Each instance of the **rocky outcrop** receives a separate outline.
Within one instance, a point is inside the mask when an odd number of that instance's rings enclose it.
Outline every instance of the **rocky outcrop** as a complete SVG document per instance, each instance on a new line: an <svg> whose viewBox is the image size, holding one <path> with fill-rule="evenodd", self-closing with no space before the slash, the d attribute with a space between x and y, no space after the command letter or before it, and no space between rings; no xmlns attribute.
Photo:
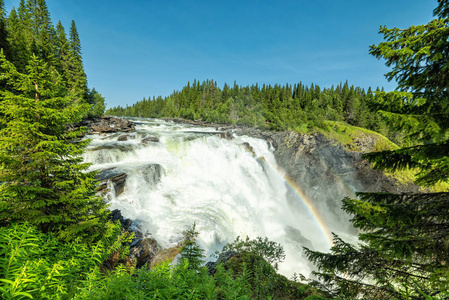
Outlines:
<svg viewBox="0 0 449 300"><path fill-rule="evenodd" d="M122 228L126 231L130 230L130 228L132 224L132 220L128 219L125 219L122 215L120 210L118 209L114 209L116 210L111 211L108 217L112 222L114 222L119 221L121 225Z"/></svg>
<svg viewBox="0 0 449 300"><path fill-rule="evenodd" d="M231 251L228 251L220 253L218 259L215 261L214 262L210 261L206 263L206 267L208 268L208 272L210 275L214 275L216 273L216 269L215 269L218 265L226 263L228 261L237 254L237 252Z"/></svg>
<svg viewBox="0 0 449 300"><path fill-rule="evenodd" d="M160 257L162 250L155 239L147 234L145 234L137 227L132 225L132 220L126 219L122 216L121 211L115 208L109 215L109 219L114 222L119 221L123 230L134 234L134 238L131 242L129 246L129 253L125 259L121 260L117 257L113 255L107 263L110 266L114 266L120 261L126 265L131 266L131 265L140 268L147 264L150 265L155 257Z"/></svg>
<svg viewBox="0 0 449 300"><path fill-rule="evenodd" d="M144 144L158 143L159 142L159 138L158 137L150 136L151 137L147 137L141 140L141 143Z"/></svg>
<svg viewBox="0 0 449 300"><path fill-rule="evenodd" d="M96 176L97 181L99 181L96 191L101 194L105 194L109 192L108 183L110 181L114 189L115 197L123 193L125 186L127 175L126 173L118 171L116 168L110 168L106 169L100 171Z"/></svg>
<svg viewBox="0 0 449 300"><path fill-rule="evenodd" d="M81 127L85 127L88 129L87 132L89 134L100 133L123 132L130 132L135 130L135 125L133 122L126 119L109 116L104 116L100 118L89 118L85 119L78 124L72 127L76 128Z"/></svg>
<svg viewBox="0 0 449 300"><path fill-rule="evenodd" d="M135 146L127 144L123 144L112 142L114 143L108 143L100 145L101 146L94 147L90 149L91 151L108 150L115 150L115 149L119 150L123 152L128 152L133 150Z"/></svg>
<svg viewBox="0 0 449 300"><path fill-rule="evenodd" d="M161 247L160 247L155 239L151 237L146 237L144 238L140 237L136 237L130 245L130 249L128 257L128 263L135 265L137 268L141 268L146 264L150 265L153 258L161 251Z"/></svg>
<svg viewBox="0 0 449 300"><path fill-rule="evenodd" d="M153 257L152 258L149 264L150 268L152 268L164 262L173 262L178 255L180 254L181 250L181 246L174 246L176 247L172 247L165 249L164 249L159 252Z"/></svg>

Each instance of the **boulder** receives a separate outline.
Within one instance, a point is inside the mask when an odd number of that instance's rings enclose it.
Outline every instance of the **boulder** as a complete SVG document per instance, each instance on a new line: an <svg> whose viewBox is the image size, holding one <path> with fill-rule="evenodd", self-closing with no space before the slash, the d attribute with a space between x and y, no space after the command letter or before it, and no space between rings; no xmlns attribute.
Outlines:
<svg viewBox="0 0 449 300"><path fill-rule="evenodd" d="M130 132L135 130L135 125L133 122L126 119L109 116L104 116L100 118L87 118L83 120L79 123L74 125L69 126L69 130L74 130L80 127L86 127L89 134L98 133L123 132Z"/></svg>
<svg viewBox="0 0 449 300"><path fill-rule="evenodd" d="M117 196L123 193L125 186L127 175L126 173L118 171L114 168L110 168L100 171L96 176L96 178L99 183L96 191L102 194L109 192L108 185L108 181L111 181L114 188L115 196Z"/></svg>
<svg viewBox="0 0 449 300"><path fill-rule="evenodd" d="M95 119L90 125L91 130L95 132L107 133L108 132L127 132L132 131L136 128L135 127L134 123L126 119L105 116L100 119Z"/></svg>
<svg viewBox="0 0 449 300"><path fill-rule="evenodd" d="M134 146L133 145L125 144L125 145L118 143L113 142L111 143L106 143L95 147L90 149L92 151L108 150L112 150L116 149L121 151L124 152L128 152L133 150L134 148Z"/></svg>
<svg viewBox="0 0 449 300"><path fill-rule="evenodd" d="M220 254L218 258L215 262L207 262L206 265L207 269L208 267L208 272L210 275L214 275L216 272L215 268L220 264L224 264L237 254L237 252L231 251L227 251Z"/></svg>
<svg viewBox="0 0 449 300"><path fill-rule="evenodd" d="M117 139L117 141L127 141L130 136L128 135L121 135L123 136L119 136Z"/></svg>
<svg viewBox="0 0 449 300"><path fill-rule="evenodd" d="M230 131L226 131L221 133L220 132L220 137L227 140L232 140L233 138L233 136L231 132Z"/></svg>
<svg viewBox="0 0 449 300"><path fill-rule="evenodd" d="M256 154L253 148L248 142L244 142L242 145L244 146L246 150L252 154L254 156L256 156Z"/></svg>
<svg viewBox="0 0 449 300"><path fill-rule="evenodd" d="M152 258L156 256L156 254L160 252L161 248L155 239L151 237L147 237L142 239L141 238L135 239L131 245L130 244L130 249L128 257L131 263L135 262L137 268L141 268L146 264L150 264Z"/></svg>
<svg viewBox="0 0 449 300"><path fill-rule="evenodd" d="M132 225L132 220L128 219L126 219L121 215L121 211L118 209L114 209L116 210L111 211L108 217L111 221L116 222L117 220L120 221L121 224L123 229L125 230L129 230L131 225Z"/></svg>
<svg viewBox="0 0 449 300"><path fill-rule="evenodd" d="M152 268L164 262L170 262L170 263L174 261L177 255L179 255L181 251L181 246L176 246L166 249L165 249L156 254L151 260L150 264L150 268Z"/></svg>

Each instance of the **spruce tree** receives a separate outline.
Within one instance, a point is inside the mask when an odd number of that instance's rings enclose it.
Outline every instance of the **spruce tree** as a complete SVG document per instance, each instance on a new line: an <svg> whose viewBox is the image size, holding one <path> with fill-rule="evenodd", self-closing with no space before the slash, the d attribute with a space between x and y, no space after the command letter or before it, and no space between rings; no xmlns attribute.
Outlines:
<svg viewBox="0 0 449 300"><path fill-rule="evenodd" d="M331 292L341 297L353 299L429 299L442 299L449 296L449 192L434 193L427 192L415 194L359 193L359 199L344 199L342 208L354 217L352 221L355 227L361 229L360 245L352 245L337 237L331 253L322 253L306 249L307 255L319 268L317 275ZM440 0L435 13L436 19L426 24L403 29L381 27L380 32L384 35L385 41L371 47L371 53L378 58L384 58L392 70L385 76L398 82L397 91L390 92L378 91L372 104L390 123L394 129L404 130L414 142L413 146L397 150L369 153L364 156L378 169L399 170L418 167L421 171L416 178L416 182L425 186L449 181L449 144L448 135L449 125L448 86L447 67L449 63L449 19L447 14L448 0Z"/></svg>
<svg viewBox="0 0 449 300"><path fill-rule="evenodd" d="M199 234L196 230L196 224L194 223L191 228L188 229L185 233L185 239L182 246L181 253L181 258L187 260L189 263L189 269L199 269L204 262L203 260L204 256L204 250L198 246L196 241Z"/></svg>
<svg viewBox="0 0 449 300"><path fill-rule="evenodd" d="M14 8L10 12L7 22L8 40L10 48L10 61L13 62L19 72L26 72L26 66L31 55L28 47L26 34L26 30L23 22Z"/></svg>
<svg viewBox="0 0 449 300"><path fill-rule="evenodd" d="M73 92L71 93L77 94L79 98L78 101L85 100L87 96L87 84L86 73L85 75L83 64L81 52L81 44L79 36L76 25L74 20L72 20L70 29L69 34L69 49L71 57L70 58L70 68L68 82L68 88Z"/></svg>
<svg viewBox="0 0 449 300"><path fill-rule="evenodd" d="M10 49L7 37L8 37L8 35L6 27L6 14L4 2L3 0L0 0L0 49L3 49L4 54L9 58L10 58Z"/></svg>
<svg viewBox="0 0 449 300"><path fill-rule="evenodd" d="M101 199L95 196L94 190L95 186L94 178L91 174L83 172L89 165L82 162L82 154L88 142L78 140L80 130L67 131L68 124L78 123L88 107L74 104L74 97L68 92L61 76L50 65L34 55L28 64L26 73L20 73L1 53L0 58L1 70L0 77L7 80L10 90L0 90L1 105L0 114L4 116L0 120L0 201L0 222L7 223L18 221L27 221L40 227L42 231L54 233L63 239L84 238L90 240L101 234L106 215L106 209Z"/></svg>

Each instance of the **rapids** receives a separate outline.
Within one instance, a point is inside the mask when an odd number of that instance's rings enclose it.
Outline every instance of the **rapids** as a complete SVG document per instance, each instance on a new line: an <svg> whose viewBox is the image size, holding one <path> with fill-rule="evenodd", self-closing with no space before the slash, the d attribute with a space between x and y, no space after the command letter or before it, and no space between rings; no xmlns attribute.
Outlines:
<svg viewBox="0 0 449 300"><path fill-rule="evenodd" d="M197 127L150 119L132 119L136 124L136 131L128 134L127 141L117 139L125 133L94 135L88 136L92 141L84 156L85 162L93 163L89 170L113 169L118 172L126 172L127 176L124 192L118 196L113 193L107 194L111 209L120 209L123 216L130 219L145 232L155 238L161 246L167 248L175 245L183 238L183 231L187 229L195 222L199 233L199 245L206 250L207 260L213 260L210 255L227 243L233 241L237 236L254 238L260 236L282 244L286 254L286 258L279 268L279 272L290 278L295 272L308 276L313 268L303 253L302 246L322 251L329 251L329 243L316 221L297 200L281 171L277 168L272 148L265 140L244 136L234 135L232 139L223 138L218 131L213 128Z"/></svg>

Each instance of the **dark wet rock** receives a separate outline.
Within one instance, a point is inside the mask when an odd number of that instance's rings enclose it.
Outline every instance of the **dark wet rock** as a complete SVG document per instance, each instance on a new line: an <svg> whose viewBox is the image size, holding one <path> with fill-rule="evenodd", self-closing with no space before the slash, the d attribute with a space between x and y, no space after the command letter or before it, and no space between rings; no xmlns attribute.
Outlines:
<svg viewBox="0 0 449 300"><path fill-rule="evenodd" d="M244 146L246 150L250 152L253 156L256 156L256 154L253 148L248 142L244 142L242 145Z"/></svg>
<svg viewBox="0 0 449 300"><path fill-rule="evenodd" d="M231 132L227 131L223 132L221 132L220 135L221 138L228 140L232 140L233 138L233 136Z"/></svg>
<svg viewBox="0 0 449 300"><path fill-rule="evenodd" d="M126 141L131 137L128 135L121 135L123 136L119 136L117 139L117 141Z"/></svg>
<svg viewBox="0 0 449 300"><path fill-rule="evenodd" d="M218 258L215 262L208 262L207 261L206 266L210 275L214 275L216 273L216 269L214 268L220 264L224 264L237 254L237 252L232 251L229 251L221 253L220 254Z"/></svg>
<svg viewBox="0 0 449 300"><path fill-rule="evenodd" d="M158 137L150 136L151 137L147 137L141 140L141 143L146 144L154 143L158 143L160 141Z"/></svg>
<svg viewBox="0 0 449 300"><path fill-rule="evenodd" d="M118 220L121 224L122 228L125 230L129 230L132 224L132 220L128 219L125 219L122 215L120 210L118 209L114 209L116 210L111 211L108 217L111 221L115 222Z"/></svg>
<svg viewBox="0 0 449 300"><path fill-rule="evenodd" d="M112 150L116 149L119 150L123 152L129 152L133 150L135 146L133 145L116 143L112 142L113 143L106 143L92 148L88 150L93 151L108 150Z"/></svg>
<svg viewBox="0 0 449 300"><path fill-rule="evenodd" d="M129 246L129 254L124 260L120 260L120 258L116 255L111 257L106 263L109 269L111 269L120 262L121 262L128 266L134 266L134 265L138 268L140 268L147 264L150 265L152 258L156 256L156 254L160 253L162 249L154 238L150 237L146 237L143 233L140 228L134 226L132 220L124 218L121 213L120 209L116 209L111 211L108 217L113 222L119 221L123 230L133 233L135 237Z"/></svg>
<svg viewBox="0 0 449 300"><path fill-rule="evenodd" d="M125 187L127 175L126 173L119 171L115 168L111 168L100 171L96 176L96 179L100 182L96 190L96 191L102 194L109 193L108 185L108 181L111 181L114 188L115 195L117 196L123 193Z"/></svg>

